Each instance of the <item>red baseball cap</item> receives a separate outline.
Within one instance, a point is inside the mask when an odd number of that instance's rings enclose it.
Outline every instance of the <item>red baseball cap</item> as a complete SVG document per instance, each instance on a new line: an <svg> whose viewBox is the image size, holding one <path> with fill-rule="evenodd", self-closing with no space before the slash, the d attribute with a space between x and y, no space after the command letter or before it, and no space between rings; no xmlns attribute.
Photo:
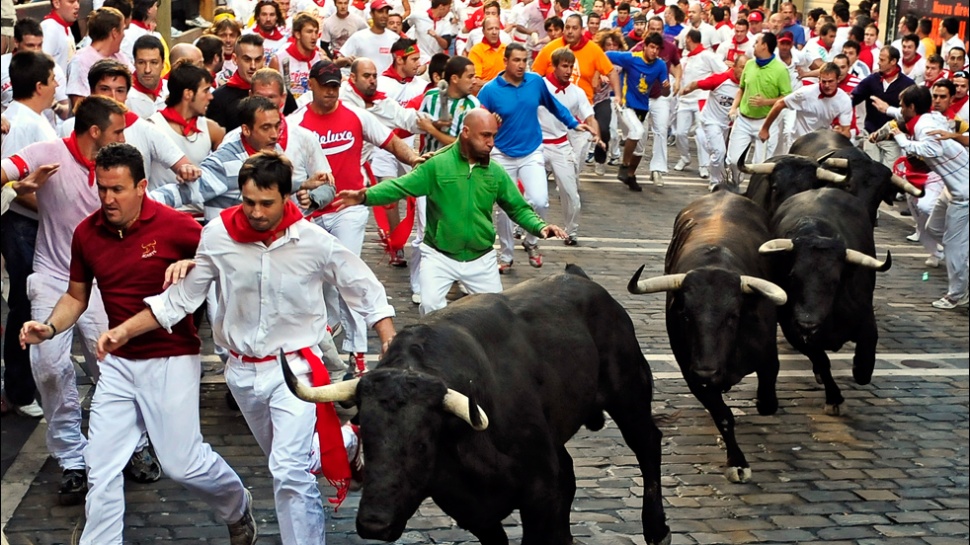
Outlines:
<svg viewBox="0 0 970 545"><path fill-rule="evenodd" d="M385 0L373 0L370 4L370 11L378 11L384 9L390 9L390 4Z"/></svg>
<svg viewBox="0 0 970 545"><path fill-rule="evenodd" d="M779 43L780 42L785 42L792 43L794 42L793 33L789 31L785 32L781 33L778 38Z"/></svg>
<svg viewBox="0 0 970 545"><path fill-rule="evenodd" d="M750 22L764 22L764 14L761 12L756 10L749 13L747 19Z"/></svg>

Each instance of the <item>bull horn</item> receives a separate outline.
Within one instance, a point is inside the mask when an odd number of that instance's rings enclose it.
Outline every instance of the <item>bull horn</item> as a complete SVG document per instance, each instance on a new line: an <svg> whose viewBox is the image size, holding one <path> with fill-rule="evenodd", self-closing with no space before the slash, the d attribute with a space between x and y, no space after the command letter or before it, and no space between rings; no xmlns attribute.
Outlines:
<svg viewBox="0 0 970 545"><path fill-rule="evenodd" d="M630 282L628 286L629 293L640 294L645 294L669 291L675 291L679 289L686 275L687 274L673 274L654 277L643 280L638 280L643 267L641 268Z"/></svg>
<svg viewBox="0 0 970 545"><path fill-rule="evenodd" d="M481 407L476 405L479 418L479 422L477 426L473 421L470 408L470 401L468 397L461 393L449 388L446 393L442 402L443 408L466 422L477 431L484 431L488 426L488 419L486 414Z"/></svg>
<svg viewBox="0 0 970 545"><path fill-rule="evenodd" d="M893 173L891 180L893 184L903 191L918 198L924 196L924 191L916 187L900 176Z"/></svg>
<svg viewBox="0 0 970 545"><path fill-rule="evenodd" d="M841 183L845 182L846 178L845 176L829 171L822 167L818 167L816 170L816 176L819 180L829 182L837 183Z"/></svg>
<svg viewBox="0 0 970 545"><path fill-rule="evenodd" d="M747 174L756 174L754 173L770 174L775 169L775 163L758 163L750 165L745 165L745 160L751 148L750 142L738 159L737 167L740 171Z"/></svg>
<svg viewBox="0 0 970 545"><path fill-rule="evenodd" d="M849 167L849 163L848 159L844 158L827 158L819 162L828 167L845 169Z"/></svg>
<svg viewBox="0 0 970 545"><path fill-rule="evenodd" d="M847 248L845 262L875 270L880 272L884 272L890 269L892 262L891 253L887 251L887 256L886 260L882 261L858 251Z"/></svg>
<svg viewBox="0 0 970 545"><path fill-rule="evenodd" d="M282 348L280 354L280 360L285 381L289 389L296 397L305 401L319 403L348 401L354 399L359 378L340 382L318 387L311 387L299 381L290 368Z"/></svg>
<svg viewBox="0 0 970 545"><path fill-rule="evenodd" d="M741 275L741 288L744 293L752 293L757 292L764 296L777 306L783 306L787 301L787 294L781 287L769 281L756 277Z"/></svg>
<svg viewBox="0 0 970 545"><path fill-rule="evenodd" d="M766 242L759 247L759 253L763 254L767 254L779 252L789 252L793 250L794 245L791 239L774 239Z"/></svg>

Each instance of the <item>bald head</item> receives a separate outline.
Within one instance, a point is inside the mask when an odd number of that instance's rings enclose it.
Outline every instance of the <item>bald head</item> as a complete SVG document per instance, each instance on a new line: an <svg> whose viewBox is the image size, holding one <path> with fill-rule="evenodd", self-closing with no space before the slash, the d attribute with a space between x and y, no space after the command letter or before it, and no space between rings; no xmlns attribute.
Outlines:
<svg viewBox="0 0 970 545"><path fill-rule="evenodd" d="M376 75L377 69L373 61L365 57L358 57L351 63L351 73L354 75L359 75L362 73L375 73Z"/></svg>
<svg viewBox="0 0 970 545"><path fill-rule="evenodd" d="M476 108L469 111L466 115L464 121L464 126L470 130L475 131L486 129L494 132L498 130L498 124L494 114L483 108Z"/></svg>
<svg viewBox="0 0 970 545"><path fill-rule="evenodd" d="M378 72L375 63L367 58L357 58L351 65L351 73L348 81L365 97L374 97L377 91Z"/></svg>
<svg viewBox="0 0 970 545"><path fill-rule="evenodd" d="M471 110L466 114L460 138L461 152L471 161L487 165L494 143L494 138L498 130L498 122L493 114L482 108L476 108Z"/></svg>
<svg viewBox="0 0 970 545"><path fill-rule="evenodd" d="M185 43L179 43L172 47L170 51L170 61L173 66L182 59L186 59L187 60L182 62L188 62L194 65L201 67L204 65L203 54L199 48L191 44Z"/></svg>

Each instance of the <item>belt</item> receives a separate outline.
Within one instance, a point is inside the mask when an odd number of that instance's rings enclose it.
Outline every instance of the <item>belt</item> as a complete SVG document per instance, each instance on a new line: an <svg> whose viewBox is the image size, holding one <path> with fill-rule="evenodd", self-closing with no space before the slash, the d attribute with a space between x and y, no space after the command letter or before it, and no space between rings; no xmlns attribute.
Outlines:
<svg viewBox="0 0 970 545"><path fill-rule="evenodd" d="M567 135L560 136L562 137L551 139L543 139L543 144L560 144L565 142L569 140L568 139Z"/></svg>
<svg viewBox="0 0 970 545"><path fill-rule="evenodd" d="M766 118L756 118L752 117L739 113L740 116L746 119L754 121L762 121Z"/></svg>
<svg viewBox="0 0 970 545"><path fill-rule="evenodd" d="M271 361L278 361L278 356L269 356L259 357L244 355L242 355L230 349L230 354L237 359L243 362L250 363L263 363ZM300 352L299 349L298 351L286 352L285 355L288 356Z"/></svg>

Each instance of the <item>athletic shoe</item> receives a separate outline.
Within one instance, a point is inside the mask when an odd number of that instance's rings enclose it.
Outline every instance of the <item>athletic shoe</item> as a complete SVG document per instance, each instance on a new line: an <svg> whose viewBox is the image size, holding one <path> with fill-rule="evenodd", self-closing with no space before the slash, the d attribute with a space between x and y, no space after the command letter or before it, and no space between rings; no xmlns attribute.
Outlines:
<svg viewBox="0 0 970 545"><path fill-rule="evenodd" d="M411 294L411 302L416 305L420 305L422 301L421 295L416 293Z"/></svg>
<svg viewBox="0 0 970 545"><path fill-rule="evenodd" d="M84 500L87 490L86 471L82 469L70 469L64 471L60 483L58 494L58 501L60 506L69 506L80 505Z"/></svg>
<svg viewBox="0 0 970 545"><path fill-rule="evenodd" d="M603 163L595 163L594 170L594 174L601 177L605 175L605 166L607 166Z"/></svg>
<svg viewBox="0 0 970 545"><path fill-rule="evenodd" d="M621 163L618 157L612 157L608 160L607 164L610 166L617 166Z"/></svg>
<svg viewBox="0 0 970 545"><path fill-rule="evenodd" d="M578 239L576 235L569 235L564 241L564 245L569 246L577 246L578 244Z"/></svg>
<svg viewBox="0 0 970 545"><path fill-rule="evenodd" d="M170 37L174 39L182 36L184 32L179 30L175 27L171 27L170 30Z"/></svg>
<svg viewBox="0 0 970 545"><path fill-rule="evenodd" d="M702 179L709 179L710 175L708 168L702 166L698 168L699 176Z"/></svg>
<svg viewBox="0 0 970 545"><path fill-rule="evenodd" d="M390 255L389 261L389 265L393 267L399 268L403 268L407 267L407 262L404 256L403 250L399 250Z"/></svg>
<svg viewBox="0 0 970 545"><path fill-rule="evenodd" d="M910 235L906 237L906 241L907 240L911 242L919 242L920 238L920 232L916 231Z"/></svg>
<svg viewBox="0 0 970 545"><path fill-rule="evenodd" d="M966 306L970 301L970 292L969 292L956 299L951 298L949 295L945 295L940 299L932 303L932 306L938 309L953 309L959 306Z"/></svg>
<svg viewBox="0 0 970 545"><path fill-rule="evenodd" d="M211 23L205 19L201 15L192 19L188 19L184 22L188 25L193 27L205 29L210 27Z"/></svg>
<svg viewBox="0 0 970 545"><path fill-rule="evenodd" d="M513 228L513 238L517 240L521 240L524 236L524 232L521 227L516 224Z"/></svg>
<svg viewBox="0 0 970 545"><path fill-rule="evenodd" d="M245 492L246 506L243 516L238 521L228 524L228 528L230 537L230 545L253 545L257 542L258 533L257 526L252 511L253 499L250 491L246 488Z"/></svg>
<svg viewBox="0 0 970 545"><path fill-rule="evenodd" d="M40 418L44 416L42 409L36 401L29 403L31 404L15 407L14 411L22 416L32 418Z"/></svg>
<svg viewBox="0 0 970 545"><path fill-rule="evenodd" d="M938 268L940 266L941 260L939 257L932 255L925 260L924 265L928 267L934 268Z"/></svg>
<svg viewBox="0 0 970 545"><path fill-rule="evenodd" d="M134 453L123 471L124 476L130 480L143 484L155 482L160 479L162 471L160 466L150 448L147 446L141 450Z"/></svg>
<svg viewBox="0 0 970 545"><path fill-rule="evenodd" d="M676 139L672 134L667 136L667 143L668 147L673 147L676 143Z"/></svg>
<svg viewBox="0 0 970 545"><path fill-rule="evenodd" d="M498 269L500 274L510 274L512 269L513 261L506 262L501 260L498 265Z"/></svg>
<svg viewBox="0 0 970 545"><path fill-rule="evenodd" d="M542 256L539 250L538 245L526 243L523 243L523 246L528 255L530 265L535 268L539 268L542 267Z"/></svg>
<svg viewBox="0 0 970 545"><path fill-rule="evenodd" d="M588 151L587 157L585 161L586 164L590 164L593 163L594 159L594 154L591 150L589 153Z"/></svg>
<svg viewBox="0 0 970 545"><path fill-rule="evenodd" d="M681 158L676 164L673 168L676 171L683 171L690 163L690 161L684 158Z"/></svg>
<svg viewBox="0 0 970 545"><path fill-rule="evenodd" d="M348 362L348 370L343 380L348 380L360 377L367 372L365 354L363 353L351 353Z"/></svg>

